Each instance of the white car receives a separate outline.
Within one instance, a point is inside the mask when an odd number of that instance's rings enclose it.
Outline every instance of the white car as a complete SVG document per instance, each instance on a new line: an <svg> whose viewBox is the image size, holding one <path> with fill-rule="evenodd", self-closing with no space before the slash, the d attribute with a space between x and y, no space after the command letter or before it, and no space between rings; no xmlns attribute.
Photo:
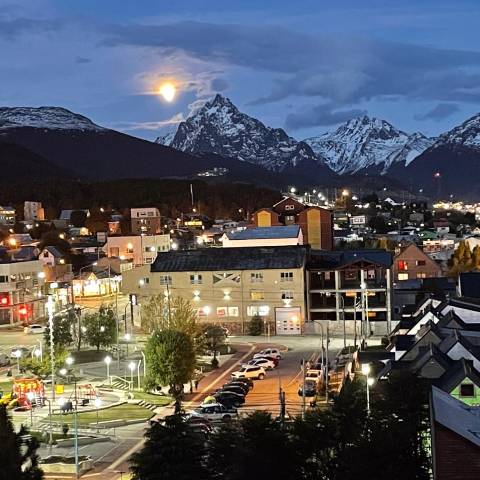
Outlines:
<svg viewBox="0 0 480 480"><path fill-rule="evenodd" d="M258 358L268 356L276 358L280 360L282 358L281 353L279 349L273 348L269 348L267 349L261 350L261 351L255 354L253 358Z"/></svg>
<svg viewBox="0 0 480 480"><path fill-rule="evenodd" d="M266 373L264 368L260 366L256 365L244 365L237 371L231 373L232 378L243 378L241 377L247 378L258 379L262 380L265 377Z"/></svg>
<svg viewBox="0 0 480 480"><path fill-rule="evenodd" d="M322 374L321 370L312 369L308 369L305 375L305 380L308 381L313 381L318 384L321 380L322 378Z"/></svg>
<svg viewBox="0 0 480 480"><path fill-rule="evenodd" d="M24 327L24 333L29 334L44 334L46 330L46 327L43 325L37 324L34 324Z"/></svg>
<svg viewBox="0 0 480 480"><path fill-rule="evenodd" d="M257 358L249 361L246 365L254 365L263 367L266 370L271 370L275 368L275 363L271 360L264 358Z"/></svg>
<svg viewBox="0 0 480 480"><path fill-rule="evenodd" d="M229 409L222 405L218 403L212 403L210 404L204 404L195 409L191 412L191 416L195 417L199 417L207 419L211 421L227 421L237 416L237 409Z"/></svg>

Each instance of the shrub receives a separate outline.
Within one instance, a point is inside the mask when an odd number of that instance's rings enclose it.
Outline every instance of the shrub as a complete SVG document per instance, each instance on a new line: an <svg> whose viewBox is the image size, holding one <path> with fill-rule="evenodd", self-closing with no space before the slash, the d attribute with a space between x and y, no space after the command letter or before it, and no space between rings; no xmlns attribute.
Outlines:
<svg viewBox="0 0 480 480"><path fill-rule="evenodd" d="M261 335L263 331L264 325L262 318L258 315L254 315L249 323L248 329L249 333L249 335L256 336L257 336Z"/></svg>

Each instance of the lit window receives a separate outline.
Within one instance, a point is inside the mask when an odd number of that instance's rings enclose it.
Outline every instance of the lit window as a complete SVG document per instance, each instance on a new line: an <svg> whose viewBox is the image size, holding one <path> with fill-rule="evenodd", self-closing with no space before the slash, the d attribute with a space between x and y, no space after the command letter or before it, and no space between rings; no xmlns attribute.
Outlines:
<svg viewBox="0 0 480 480"><path fill-rule="evenodd" d="M190 277L190 284L195 285L202 284L202 275L200 274L191 274Z"/></svg>
<svg viewBox="0 0 480 480"><path fill-rule="evenodd" d="M172 285L172 279L171 275L160 275L160 285Z"/></svg>
<svg viewBox="0 0 480 480"><path fill-rule="evenodd" d="M408 273L399 273L398 276L398 280L408 280L409 278L409 277Z"/></svg>
<svg viewBox="0 0 480 480"><path fill-rule="evenodd" d="M400 259L397 263L397 267L399 271L407 271L408 269L408 265L407 261L401 260Z"/></svg>
<svg viewBox="0 0 480 480"><path fill-rule="evenodd" d="M280 281L283 282L292 282L293 280L293 272L281 272L280 277Z"/></svg>
<svg viewBox="0 0 480 480"><path fill-rule="evenodd" d="M264 300L265 296L265 295L264 291L258 290L252 290L250 293L251 300L256 300L254 301L260 300Z"/></svg>
<svg viewBox="0 0 480 480"><path fill-rule="evenodd" d="M263 281L263 273L259 272L252 272L250 275L251 279L251 283L262 283Z"/></svg>
<svg viewBox="0 0 480 480"><path fill-rule="evenodd" d="M418 279L427 278L427 274L424 272L420 272L416 274L417 278Z"/></svg>
<svg viewBox="0 0 480 480"><path fill-rule="evenodd" d="M252 306L247 306L247 315L249 316L253 316L257 315L262 316L266 316L269 314L270 308L268 305L258 305L260 306L254 305L250 305Z"/></svg>

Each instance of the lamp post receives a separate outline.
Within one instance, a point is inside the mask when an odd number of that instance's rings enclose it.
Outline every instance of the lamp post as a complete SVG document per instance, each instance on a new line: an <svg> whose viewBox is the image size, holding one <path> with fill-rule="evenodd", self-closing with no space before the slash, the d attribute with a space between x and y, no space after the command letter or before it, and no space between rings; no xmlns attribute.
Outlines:
<svg viewBox="0 0 480 480"><path fill-rule="evenodd" d="M13 352L15 357L16 357L17 361L17 366L18 374L20 374L20 359L22 355L22 351L18 349Z"/></svg>
<svg viewBox="0 0 480 480"><path fill-rule="evenodd" d="M112 358L111 357L107 355L104 360L105 363L107 368L107 379L110 384L111 384L110 373L110 364L112 360Z"/></svg>
<svg viewBox="0 0 480 480"><path fill-rule="evenodd" d="M98 398L95 398L94 402L96 409L96 419L97 433L99 430L99 407L100 407L102 403L101 399L97 397Z"/></svg>
<svg viewBox="0 0 480 480"><path fill-rule="evenodd" d="M370 413L370 388L374 383L374 378L370 377L369 375L371 370L369 364L362 364L362 372L366 377L366 389L367 411L368 416Z"/></svg>
<svg viewBox="0 0 480 480"><path fill-rule="evenodd" d="M77 412L78 407L77 390L77 379L74 373L73 375L74 379L74 399L75 405L73 414L74 434L74 444L75 466L75 472L76 478L79 478L79 460L78 437ZM70 356L65 359L66 364L71 368L74 362L74 358Z"/></svg>
<svg viewBox="0 0 480 480"><path fill-rule="evenodd" d="M133 373L135 369L135 364L132 360L128 365L128 367L130 371L130 389L132 389L133 385Z"/></svg>
<svg viewBox="0 0 480 480"><path fill-rule="evenodd" d="M31 391L28 391L26 395L29 401L30 405L30 425L33 430L33 399L35 398L35 394Z"/></svg>

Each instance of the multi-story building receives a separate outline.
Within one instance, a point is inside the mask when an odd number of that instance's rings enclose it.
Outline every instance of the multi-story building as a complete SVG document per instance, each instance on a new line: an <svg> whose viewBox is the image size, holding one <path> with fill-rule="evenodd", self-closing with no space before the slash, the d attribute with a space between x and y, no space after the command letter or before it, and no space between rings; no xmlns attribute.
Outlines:
<svg viewBox="0 0 480 480"><path fill-rule="evenodd" d="M397 254L394 258L394 281L411 280L416 279L437 277L441 276L442 271L440 265L438 264L419 248L415 244L410 243Z"/></svg>
<svg viewBox="0 0 480 480"><path fill-rule="evenodd" d="M39 260L23 261L15 261L4 256L0 261L0 326L11 325L22 323L32 323L44 315L44 301L43 288L45 275L43 271L43 265Z"/></svg>
<svg viewBox="0 0 480 480"><path fill-rule="evenodd" d="M29 201L24 201L24 220L28 222L38 220L42 221L45 220L45 214L44 209L41 202Z"/></svg>
<svg viewBox="0 0 480 480"><path fill-rule="evenodd" d="M305 300L305 268L308 250L305 246L223 248L168 252L160 253L153 264L140 267L123 273L122 287L123 293L134 293L147 296L158 294L178 296L190 301L196 309L199 320L208 323L221 323L236 332L246 332L248 323L255 314L261 316L272 333L283 334L302 334L306 315Z"/></svg>
<svg viewBox="0 0 480 480"><path fill-rule="evenodd" d="M392 284L391 275L392 255L384 250L368 250L316 251L312 250L307 263L307 295L308 301L307 310L309 314L307 321L307 331L312 332L318 332L317 325L328 326L331 332L336 333L348 332L349 334L356 331L358 335L365 334L385 334L391 329L391 306Z"/></svg>
<svg viewBox="0 0 480 480"><path fill-rule="evenodd" d="M329 210L315 206L307 206L290 197L286 197L270 208L264 208L257 211L253 214L253 222L258 227L269 227L283 225L299 225L302 230L304 244L310 245L312 249L316 249L331 250L333 243L333 231L332 214Z"/></svg>
<svg viewBox="0 0 480 480"><path fill-rule="evenodd" d="M171 246L171 242L169 234L161 234L157 235L141 235L119 236L109 236L103 249L108 257L117 257L123 260L131 260L135 266L153 263L158 253L170 251Z"/></svg>
<svg viewBox="0 0 480 480"><path fill-rule="evenodd" d="M9 225L14 225L15 223L16 217L16 213L14 208L10 206L0 206L0 224Z"/></svg>
<svg viewBox="0 0 480 480"><path fill-rule="evenodd" d="M131 227L132 233L136 235L143 234L152 235L161 233L161 219L159 209L152 207L150 208L133 208L130 210L131 214Z"/></svg>

